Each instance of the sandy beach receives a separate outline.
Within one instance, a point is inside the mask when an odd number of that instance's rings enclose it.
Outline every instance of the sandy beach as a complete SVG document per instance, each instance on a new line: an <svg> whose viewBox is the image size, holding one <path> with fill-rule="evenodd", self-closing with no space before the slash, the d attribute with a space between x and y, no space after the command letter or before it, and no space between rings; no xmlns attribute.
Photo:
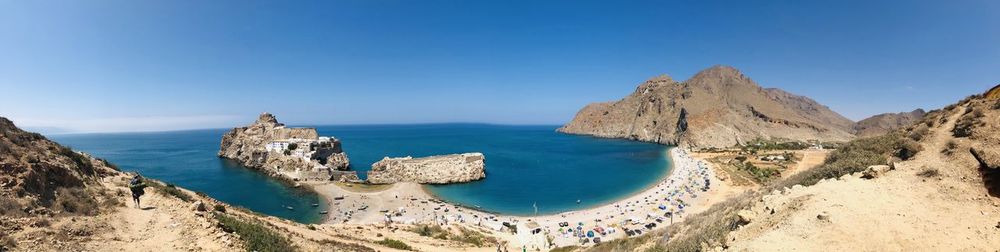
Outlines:
<svg viewBox="0 0 1000 252"><path fill-rule="evenodd" d="M729 194L732 189L719 180L707 162L693 158L682 148L670 148L671 166L668 175L644 190L611 203L587 209L533 217L498 215L456 206L437 199L416 183L398 183L369 190L360 186L348 188L334 183L315 183L309 184L332 205L324 223L371 224L419 224L460 225L490 233L509 242L508 247L548 250L555 247L592 244L596 241L606 241L664 228L673 222L679 222L686 216L700 211ZM506 226L515 226L519 232L513 234ZM548 243L547 235L552 237L552 244Z"/></svg>

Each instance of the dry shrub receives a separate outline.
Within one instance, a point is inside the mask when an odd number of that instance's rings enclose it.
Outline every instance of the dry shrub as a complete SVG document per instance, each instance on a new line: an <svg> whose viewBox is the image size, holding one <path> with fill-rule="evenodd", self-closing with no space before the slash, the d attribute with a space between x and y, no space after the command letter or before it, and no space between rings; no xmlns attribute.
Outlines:
<svg viewBox="0 0 1000 252"><path fill-rule="evenodd" d="M79 214L92 216L99 214L99 205L97 200L92 195L82 188L76 187L71 188L59 188L57 191L57 196L54 203L53 208L67 213Z"/></svg>
<svg viewBox="0 0 1000 252"><path fill-rule="evenodd" d="M923 150L922 145L917 142L910 139L903 139L900 149L896 152L896 156L903 160L907 160L915 156L919 152Z"/></svg>
<svg viewBox="0 0 1000 252"><path fill-rule="evenodd" d="M668 251L701 251L703 245L714 246L721 245L727 235L741 224L737 215L738 211L749 207L757 196L750 193L746 193L738 197L734 197L714 205L704 212L688 216L683 222L678 223L677 227L671 227L669 233L670 239L664 244L664 248Z"/></svg>
<svg viewBox="0 0 1000 252"><path fill-rule="evenodd" d="M243 240L248 251L258 251L262 252L269 251L295 251L297 250L289 239L283 235L263 225L263 223L255 220L244 220L238 217L222 214L216 214L215 217L219 224L218 224L225 232L238 234L240 239Z"/></svg>
<svg viewBox="0 0 1000 252"><path fill-rule="evenodd" d="M24 217L27 213L24 212L22 204L16 199L7 197L0 197L0 215L4 216L17 217Z"/></svg>
<svg viewBox="0 0 1000 252"><path fill-rule="evenodd" d="M946 154L948 155L953 155L958 146L958 143L953 138L946 142L945 149L941 150L941 152Z"/></svg>
<svg viewBox="0 0 1000 252"><path fill-rule="evenodd" d="M852 140L831 153L821 166L801 172L786 179L776 182L778 188L785 187L790 187L796 184L807 186L812 185L823 179L830 178L837 178L846 174L864 171L868 166L885 164L889 157L894 155L905 160L915 155L923 148L912 139L904 138L899 131L879 136Z"/></svg>
<svg viewBox="0 0 1000 252"><path fill-rule="evenodd" d="M913 140L915 141L919 141L923 139L929 132L929 128L928 125L924 124L918 124L913 130L909 132L908 137Z"/></svg>
<svg viewBox="0 0 1000 252"><path fill-rule="evenodd" d="M374 243L378 244L391 248L401 250L415 251L416 249L401 241L387 238L382 239L384 240L377 241Z"/></svg>
<svg viewBox="0 0 1000 252"><path fill-rule="evenodd" d="M925 166L925 169L917 174L918 176L928 178L936 177L940 175L940 171L938 169L932 168L926 168Z"/></svg>
<svg viewBox="0 0 1000 252"><path fill-rule="evenodd" d="M0 251L7 251L12 250L16 248L17 242L11 237L7 234L3 233L0 233Z"/></svg>

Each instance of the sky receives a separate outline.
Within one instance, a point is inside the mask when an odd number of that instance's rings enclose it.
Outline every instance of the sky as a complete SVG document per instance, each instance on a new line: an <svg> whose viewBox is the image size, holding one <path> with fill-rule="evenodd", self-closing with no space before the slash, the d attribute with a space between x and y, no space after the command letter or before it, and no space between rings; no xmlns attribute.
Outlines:
<svg viewBox="0 0 1000 252"><path fill-rule="evenodd" d="M54 1L0 1L0 114L22 127L51 132L149 131L231 127L249 123L266 110L291 125L471 122L505 124L564 124L587 103L616 100L631 93L640 82L663 73L681 81L708 67L721 64L736 67L763 87L774 87L811 98L855 121L879 113L939 108L1000 83L1000 1L432 1Z"/></svg>

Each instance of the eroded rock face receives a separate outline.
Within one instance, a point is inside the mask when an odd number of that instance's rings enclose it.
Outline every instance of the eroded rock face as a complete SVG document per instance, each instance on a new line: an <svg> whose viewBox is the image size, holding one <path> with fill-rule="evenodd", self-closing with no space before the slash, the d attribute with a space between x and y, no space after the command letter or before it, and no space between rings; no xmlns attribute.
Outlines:
<svg viewBox="0 0 1000 252"><path fill-rule="evenodd" d="M399 158L392 158L386 157L372 165L372 169L368 173L368 182L375 184L386 184L400 182L413 182L425 184L442 184L468 182L485 178L485 159L483 153L466 153L426 157L420 158L405 157Z"/></svg>
<svg viewBox="0 0 1000 252"><path fill-rule="evenodd" d="M272 175L281 175L292 180L327 180L332 178L335 170L347 170L349 166L349 159L342 149L340 140L333 138L320 138L315 128L288 128L278 122L274 116L268 113L262 113L256 122L248 126L235 128L223 135L218 156L238 161L245 166L261 170ZM268 149L268 145L277 142L287 143L282 149Z"/></svg>
<svg viewBox="0 0 1000 252"><path fill-rule="evenodd" d="M579 111L571 122L558 129L559 132L615 138L622 138L673 145L685 144L695 147L728 147L741 144L756 138L780 138L798 140L844 141L854 138L851 129L853 122L809 98L788 93L778 89L761 87L733 67L715 66L699 73L684 82L677 82L666 76L657 77L644 82L630 95L618 101L590 104Z"/></svg>

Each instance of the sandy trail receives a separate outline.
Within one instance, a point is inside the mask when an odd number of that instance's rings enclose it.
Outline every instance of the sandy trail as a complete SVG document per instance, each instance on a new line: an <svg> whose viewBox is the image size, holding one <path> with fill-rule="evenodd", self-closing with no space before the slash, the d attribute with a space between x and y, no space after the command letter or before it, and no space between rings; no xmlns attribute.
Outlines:
<svg viewBox="0 0 1000 252"><path fill-rule="evenodd" d="M98 243L88 244L88 250L103 251L122 251L117 248L129 248L129 251L212 251L233 250L227 245L232 243L228 241L235 238L213 235L217 232L205 217L197 215L194 211L190 211L186 204L176 199L168 198L155 192L147 187L146 194L141 197L142 203L142 208L136 208L128 195L121 197L123 201L128 200L125 207L119 207L115 213L97 216L94 223L105 223L110 226L109 232L99 233L94 238ZM124 190L128 189L115 186L110 183L104 183L107 187Z"/></svg>
<svg viewBox="0 0 1000 252"><path fill-rule="evenodd" d="M996 228L1000 213L997 200L987 196L985 188L968 177L975 176L975 169L958 165L940 152L951 137L951 130L961 113L956 113L922 140L924 150L911 160L899 163L895 170L870 180L850 175L837 179L829 179L812 186L793 188L777 194L765 195L756 207L759 218L733 232L728 239L731 250L740 251L995 251L1000 245L1000 229ZM942 174L935 177L923 177L915 174L930 168L938 169Z"/></svg>

